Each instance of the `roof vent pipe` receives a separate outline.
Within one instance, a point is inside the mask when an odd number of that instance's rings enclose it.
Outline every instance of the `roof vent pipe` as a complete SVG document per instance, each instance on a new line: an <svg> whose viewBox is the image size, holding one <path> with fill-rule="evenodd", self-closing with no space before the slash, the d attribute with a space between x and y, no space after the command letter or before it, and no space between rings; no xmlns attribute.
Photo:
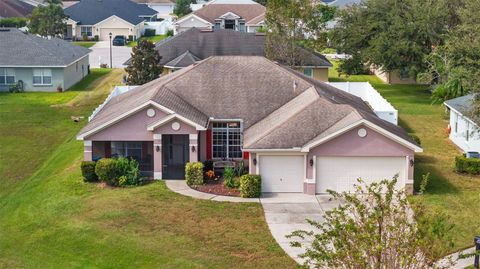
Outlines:
<svg viewBox="0 0 480 269"><path fill-rule="evenodd" d="M293 82L293 89L295 93L297 88L297 83L295 79Z"/></svg>

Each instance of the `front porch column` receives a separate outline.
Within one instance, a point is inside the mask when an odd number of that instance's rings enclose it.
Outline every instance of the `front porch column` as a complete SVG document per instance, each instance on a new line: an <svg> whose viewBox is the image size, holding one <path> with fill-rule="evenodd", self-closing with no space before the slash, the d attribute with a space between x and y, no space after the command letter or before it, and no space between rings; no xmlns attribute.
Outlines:
<svg viewBox="0 0 480 269"><path fill-rule="evenodd" d="M405 191L407 195L413 195L414 191L414 157L413 155L411 156L406 156L407 168L407 173L405 185Z"/></svg>
<svg viewBox="0 0 480 269"><path fill-rule="evenodd" d="M161 134L153 134L154 141L153 144L153 156L154 166L153 173L154 179L162 179L162 138Z"/></svg>
<svg viewBox="0 0 480 269"><path fill-rule="evenodd" d="M92 161L92 141L88 140L85 140L84 143L84 161Z"/></svg>
<svg viewBox="0 0 480 269"><path fill-rule="evenodd" d="M189 137L189 162L198 162L198 134L190 134Z"/></svg>
<svg viewBox="0 0 480 269"><path fill-rule="evenodd" d="M256 165L257 161L256 158L256 154L251 152L249 154L249 174L255 175L256 173Z"/></svg>

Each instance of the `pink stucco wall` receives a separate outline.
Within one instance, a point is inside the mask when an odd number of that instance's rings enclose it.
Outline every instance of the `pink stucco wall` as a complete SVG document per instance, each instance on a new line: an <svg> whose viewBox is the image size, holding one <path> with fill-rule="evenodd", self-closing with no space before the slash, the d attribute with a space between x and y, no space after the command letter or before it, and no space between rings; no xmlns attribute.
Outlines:
<svg viewBox="0 0 480 269"><path fill-rule="evenodd" d="M148 108L142 110L101 131L90 136L85 138L85 140L100 141L153 141L152 132L147 130L147 126L158 121L167 115L166 113L162 111L152 107L156 112L154 117L148 117L146 112Z"/></svg>
<svg viewBox="0 0 480 269"><path fill-rule="evenodd" d="M156 128L153 133L158 134L165 134L163 135L172 134L197 134L197 132L196 128L181 121L177 119L173 119ZM172 127L172 123L173 123L175 122L179 123L180 127L180 129L175 131Z"/></svg>
<svg viewBox="0 0 480 269"><path fill-rule="evenodd" d="M365 126L360 126L345 133L310 150L307 156L307 160L313 159L313 156L348 156L352 157L373 156L389 157L400 156L410 156L412 159L414 155L414 151L404 146ZM307 161L307 178L312 178L313 171L313 167L309 165ZM367 131L367 136L363 138L357 135L360 128L365 128ZM409 175L412 180L413 178L413 167L409 167Z"/></svg>

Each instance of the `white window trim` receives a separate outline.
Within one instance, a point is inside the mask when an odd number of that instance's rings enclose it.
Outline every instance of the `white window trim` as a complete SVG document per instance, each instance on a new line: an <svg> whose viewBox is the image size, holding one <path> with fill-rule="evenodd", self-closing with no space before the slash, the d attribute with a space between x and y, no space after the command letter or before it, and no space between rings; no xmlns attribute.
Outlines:
<svg viewBox="0 0 480 269"><path fill-rule="evenodd" d="M0 68L4 70L3 74L0 73L0 76L3 77L4 77L5 83L0 83L0 85L11 85L15 84L16 80L16 73L14 68ZM14 81L13 83L7 83L7 76L8 70L9 70L13 71L13 75Z"/></svg>
<svg viewBox="0 0 480 269"><path fill-rule="evenodd" d="M44 68L42 69L33 69L32 84L32 85L37 86L52 86L53 84L53 74L52 69ZM35 70L40 70L42 74L41 75L41 83L35 83L33 78L35 77ZM44 83L44 77L50 77L50 83ZM45 76L44 73L45 70L49 70L50 72L50 76Z"/></svg>
<svg viewBox="0 0 480 269"><path fill-rule="evenodd" d="M82 29L83 28L91 28L90 32L91 34L92 35L88 35L88 30L86 31L87 35L87 37L93 37L93 26L86 25L82 25L81 27L80 25L80 34L81 38L83 36Z"/></svg>
<svg viewBox="0 0 480 269"><path fill-rule="evenodd" d="M211 147L212 159L218 160L223 159L243 159L243 147L242 149L243 141L243 121L237 120L219 120L215 121L212 121L212 126L211 133L212 131L211 142ZM226 148L226 156L224 157L214 157L214 149L213 151L214 145L213 134L214 130L213 125L215 123L235 123L233 122L237 122L239 123L240 141L239 143L241 155L240 157L230 157L229 146L230 146L229 142L228 127L227 128L227 141L225 146ZM221 129L225 129L223 128L218 128Z"/></svg>

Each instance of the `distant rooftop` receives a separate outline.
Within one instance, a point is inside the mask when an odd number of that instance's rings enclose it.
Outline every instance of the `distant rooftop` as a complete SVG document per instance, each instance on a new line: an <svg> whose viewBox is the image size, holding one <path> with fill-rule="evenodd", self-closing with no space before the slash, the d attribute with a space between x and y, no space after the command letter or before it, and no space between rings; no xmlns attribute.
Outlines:
<svg viewBox="0 0 480 269"><path fill-rule="evenodd" d="M90 50L82 47L73 45L66 41L56 38L47 39L31 34L27 34L15 28L2 28L0 31L0 67L24 66L39 67L63 67L68 65L88 54Z"/></svg>

